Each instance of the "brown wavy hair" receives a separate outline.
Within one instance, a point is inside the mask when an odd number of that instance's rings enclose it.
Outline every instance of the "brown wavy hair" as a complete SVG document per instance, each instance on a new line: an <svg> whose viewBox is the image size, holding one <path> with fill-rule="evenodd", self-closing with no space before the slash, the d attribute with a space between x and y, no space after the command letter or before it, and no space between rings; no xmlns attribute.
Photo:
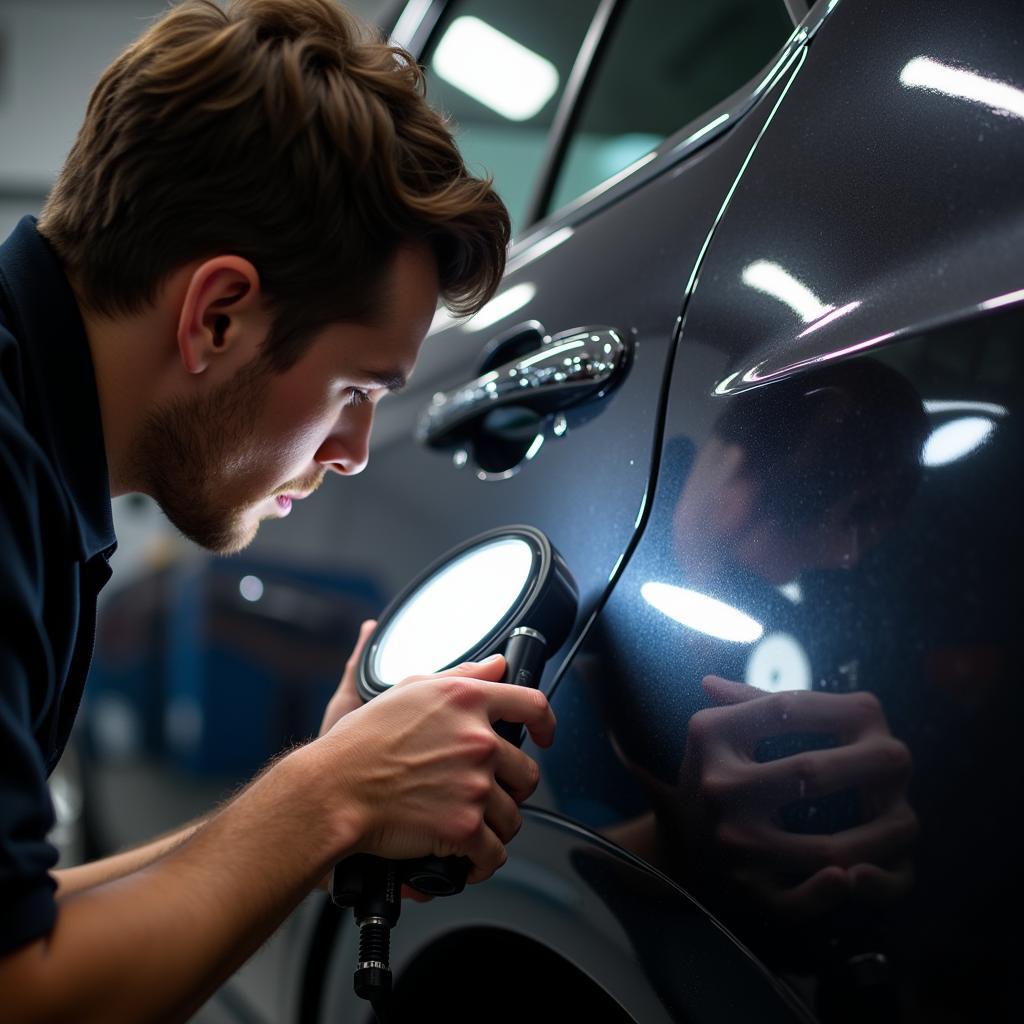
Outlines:
<svg viewBox="0 0 1024 1024"><path fill-rule="evenodd" d="M210 0L185 0L154 24L106 70L91 96L84 124L43 210L38 229L54 246L89 309L107 315L135 313L152 303L166 275L192 260L229 252L253 263L275 320L265 353L279 370L294 363L317 328L338 321L372 322L386 300L381 288L398 245L425 241L437 257L442 297L455 314L473 313L495 292L503 272L510 231L508 213L489 182L469 175L445 122L425 101L423 73L407 52L388 45L332 0L233 0L224 11Z"/></svg>

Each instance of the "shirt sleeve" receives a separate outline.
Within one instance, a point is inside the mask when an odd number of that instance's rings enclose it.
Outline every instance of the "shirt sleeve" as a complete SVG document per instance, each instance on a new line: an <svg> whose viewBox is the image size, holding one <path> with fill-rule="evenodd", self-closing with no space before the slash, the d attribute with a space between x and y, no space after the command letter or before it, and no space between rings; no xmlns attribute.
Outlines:
<svg viewBox="0 0 1024 1024"><path fill-rule="evenodd" d="M56 922L55 882L50 873L59 856L47 836L54 823L45 759L34 735L34 722L55 693L53 653L42 623L45 597L43 546L38 516L40 492L50 486L46 464L21 423L8 392L0 382L0 956L47 934Z"/></svg>

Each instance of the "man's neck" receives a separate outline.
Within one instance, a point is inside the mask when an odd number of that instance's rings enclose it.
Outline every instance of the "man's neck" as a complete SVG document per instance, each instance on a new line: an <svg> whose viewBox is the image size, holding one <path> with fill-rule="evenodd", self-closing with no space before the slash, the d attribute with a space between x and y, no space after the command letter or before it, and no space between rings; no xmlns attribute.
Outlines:
<svg viewBox="0 0 1024 1024"><path fill-rule="evenodd" d="M147 416L168 397L162 394L178 356L176 343L177 315L176 290L184 287L178 272L165 284L155 304L136 314L109 316L96 313L83 302L76 281L71 282L85 327L95 372L112 497L145 489L131 461L133 442Z"/></svg>

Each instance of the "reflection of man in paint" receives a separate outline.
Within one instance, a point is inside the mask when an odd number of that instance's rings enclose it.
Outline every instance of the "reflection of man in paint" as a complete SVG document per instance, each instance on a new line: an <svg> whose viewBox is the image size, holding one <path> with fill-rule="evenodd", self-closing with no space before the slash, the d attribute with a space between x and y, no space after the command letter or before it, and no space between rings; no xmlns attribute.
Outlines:
<svg viewBox="0 0 1024 1024"><path fill-rule="evenodd" d="M858 679L856 652L814 636L835 628L833 609L819 607L802 589L806 575L829 576L829 570L853 569L894 523L916 488L926 423L920 401L901 376L870 359L822 369L735 397L696 456L673 515L673 553L687 591L748 612L756 635L752 646L721 642L697 627L680 658L701 675L708 705L689 719L682 767L675 787L652 781L659 818L658 842L672 872L715 905L725 902L796 920L811 919L849 902L888 902L904 894L911 882L910 850L917 822L905 796L911 758L906 746L892 736L871 680ZM643 841L634 822L619 839Z"/></svg>

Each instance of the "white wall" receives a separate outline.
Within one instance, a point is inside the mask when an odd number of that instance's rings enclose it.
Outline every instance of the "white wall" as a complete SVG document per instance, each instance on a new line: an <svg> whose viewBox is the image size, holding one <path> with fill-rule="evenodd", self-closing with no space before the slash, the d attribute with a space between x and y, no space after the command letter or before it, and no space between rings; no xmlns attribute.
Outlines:
<svg viewBox="0 0 1024 1024"><path fill-rule="evenodd" d="M149 21L170 6L165 0L0 0L0 239L5 237L22 214L36 212L74 139L94 83L118 52L145 29ZM346 6L371 19L381 6L381 0L350 0Z"/></svg>

